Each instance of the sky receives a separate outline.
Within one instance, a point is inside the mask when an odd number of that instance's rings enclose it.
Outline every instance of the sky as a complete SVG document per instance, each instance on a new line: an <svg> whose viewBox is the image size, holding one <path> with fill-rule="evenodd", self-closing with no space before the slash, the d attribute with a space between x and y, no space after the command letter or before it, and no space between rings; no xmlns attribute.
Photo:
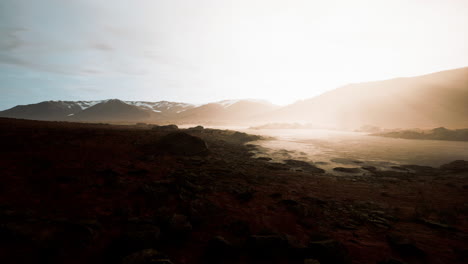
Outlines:
<svg viewBox="0 0 468 264"><path fill-rule="evenodd" d="M252 98L263 99L282 105L315 96L345 84L425 74L438 71L468 66L468 0L331 0L323 1L301 0L51 0L0 0L0 109L47 100L95 100L117 98L124 100L175 101L201 104L226 99Z"/></svg>

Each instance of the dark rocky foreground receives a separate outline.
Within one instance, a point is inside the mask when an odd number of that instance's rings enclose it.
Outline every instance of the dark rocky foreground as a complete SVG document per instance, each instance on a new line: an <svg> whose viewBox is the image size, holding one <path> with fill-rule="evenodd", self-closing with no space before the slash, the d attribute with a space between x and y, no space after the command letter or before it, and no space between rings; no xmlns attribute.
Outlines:
<svg viewBox="0 0 468 264"><path fill-rule="evenodd" d="M127 264L156 263L378 263L466 263L468 259L468 162L458 161L436 168L408 165L397 171L380 171L369 168L369 173L357 176L332 176L308 163L292 160L281 163L273 163L266 157L254 160L249 151L257 147L244 143L258 138L238 132L195 128L181 131L175 127L121 126L0 119L0 172L2 183L0 187L0 263L123 263Z"/></svg>

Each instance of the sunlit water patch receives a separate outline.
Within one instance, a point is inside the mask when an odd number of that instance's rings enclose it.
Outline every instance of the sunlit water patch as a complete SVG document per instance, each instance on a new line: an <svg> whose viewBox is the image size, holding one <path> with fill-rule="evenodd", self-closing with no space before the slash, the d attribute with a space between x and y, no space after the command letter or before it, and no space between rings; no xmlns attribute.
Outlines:
<svg viewBox="0 0 468 264"><path fill-rule="evenodd" d="M242 129L244 132L272 137L274 139L262 140L253 143L260 146L260 151L255 155L260 156L267 156L278 162L288 159L297 159L315 163L319 167L331 172L334 167L358 168L364 166L374 166L381 169L392 169L392 166L403 164L425 165L435 167L459 159L468 159L468 142L425 140L416 140L400 139L370 136L364 133L323 130L290 129L260 130Z"/></svg>

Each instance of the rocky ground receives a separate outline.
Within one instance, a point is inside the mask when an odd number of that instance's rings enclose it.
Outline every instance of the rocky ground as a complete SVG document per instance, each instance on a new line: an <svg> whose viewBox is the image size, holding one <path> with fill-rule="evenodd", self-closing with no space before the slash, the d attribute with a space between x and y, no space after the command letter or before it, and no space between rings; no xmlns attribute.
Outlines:
<svg viewBox="0 0 468 264"><path fill-rule="evenodd" d="M5 263L123 263L127 264L156 263L368 263L390 264L407 263L466 263L468 259L468 162L458 161L437 168L409 165L388 172L364 167L369 173L356 176L334 176L304 161L287 160L282 163L273 162L266 157L253 158L252 153L257 147L248 143L258 137L237 132L196 128L180 130L175 127L126 126L0 119L0 252L0 262Z"/></svg>

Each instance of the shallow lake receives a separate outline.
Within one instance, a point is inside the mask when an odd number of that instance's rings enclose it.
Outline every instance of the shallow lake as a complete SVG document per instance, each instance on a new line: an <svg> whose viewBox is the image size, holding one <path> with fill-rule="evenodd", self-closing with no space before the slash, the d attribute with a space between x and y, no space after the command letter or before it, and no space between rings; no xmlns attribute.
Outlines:
<svg viewBox="0 0 468 264"><path fill-rule="evenodd" d="M268 156L277 161L281 161L285 159L297 159L316 163L320 167L329 171L334 167L357 167L368 165L389 169L393 166L401 164L407 164L426 165L434 167L459 159L468 160L468 142L428 140L419 140L401 139L370 136L365 133L327 130L303 129L264 129L258 130L237 128L237 130L252 134L274 137L274 139L257 141L253 143L262 146L261 152L256 156Z"/></svg>

